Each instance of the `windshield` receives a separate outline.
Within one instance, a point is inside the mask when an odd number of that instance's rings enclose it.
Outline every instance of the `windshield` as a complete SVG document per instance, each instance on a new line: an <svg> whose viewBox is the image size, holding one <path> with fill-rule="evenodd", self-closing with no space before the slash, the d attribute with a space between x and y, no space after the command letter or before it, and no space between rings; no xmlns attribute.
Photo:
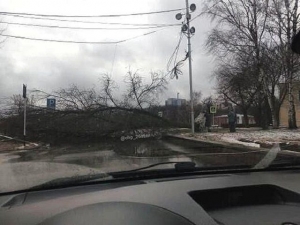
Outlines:
<svg viewBox="0 0 300 225"><path fill-rule="evenodd" d="M297 32L299 19L298 0L281 1L249 0L205 0L201 1L175 0L158 1L154 0L71 1L45 0L11 0L0 2L0 163L0 193L27 189L52 181L66 178L75 180L81 176L108 179L112 172L133 171L141 167L153 170L175 169L173 162L194 162L197 169L243 167L264 169L272 165L298 166L300 132L296 129L300 122L300 57L291 50L292 41Z"/></svg>

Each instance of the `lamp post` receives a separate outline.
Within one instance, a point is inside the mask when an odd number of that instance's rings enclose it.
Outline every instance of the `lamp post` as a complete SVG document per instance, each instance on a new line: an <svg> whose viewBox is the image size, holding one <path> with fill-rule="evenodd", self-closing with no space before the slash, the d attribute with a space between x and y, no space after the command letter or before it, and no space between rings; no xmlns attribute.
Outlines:
<svg viewBox="0 0 300 225"><path fill-rule="evenodd" d="M189 6L188 0L186 0L186 13L185 15L187 23L182 25L181 31L186 34L188 42L188 49L189 69L189 76L190 94L191 114L191 128L193 135L195 131L194 126L194 113L193 98L194 100L193 91L192 72L191 50L191 40L190 42L191 37L195 32L195 28L193 27L190 28L190 20L191 18L190 9L192 13L193 12L196 10L196 5L194 4L192 4ZM176 19L179 20L181 20L182 16L181 12L176 15Z"/></svg>

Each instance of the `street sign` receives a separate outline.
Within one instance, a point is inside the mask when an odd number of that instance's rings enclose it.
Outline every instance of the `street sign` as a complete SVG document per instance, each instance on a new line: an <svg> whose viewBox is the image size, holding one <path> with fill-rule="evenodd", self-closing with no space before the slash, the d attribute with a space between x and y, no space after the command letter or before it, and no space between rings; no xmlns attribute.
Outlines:
<svg viewBox="0 0 300 225"><path fill-rule="evenodd" d="M52 99L47 99L47 108L54 109L55 109L56 105L56 99L50 98Z"/></svg>
<svg viewBox="0 0 300 225"><path fill-rule="evenodd" d="M216 112L216 106L210 106L210 112L211 114L215 114Z"/></svg>

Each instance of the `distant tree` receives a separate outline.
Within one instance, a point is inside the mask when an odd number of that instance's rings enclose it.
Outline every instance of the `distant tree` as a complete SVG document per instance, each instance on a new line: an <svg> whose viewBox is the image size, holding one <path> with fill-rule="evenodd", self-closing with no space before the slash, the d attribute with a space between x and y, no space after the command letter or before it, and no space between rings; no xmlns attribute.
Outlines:
<svg viewBox="0 0 300 225"><path fill-rule="evenodd" d="M59 90L59 91L54 92L54 95L57 99L57 103L58 107L62 109L73 110L84 110L82 111L90 110L96 108L101 104L104 104L103 99L104 98L99 97L94 89L95 88L85 89L79 88L79 87L73 84L68 88L64 89L64 88Z"/></svg>
<svg viewBox="0 0 300 225"><path fill-rule="evenodd" d="M262 88L261 82L255 66L253 66L250 59L242 60L238 60L235 64L229 65L223 65L219 67L215 74L217 81L217 89L220 94L224 95L225 98L236 105L241 109L244 116L244 125L247 127L249 124L248 112L253 103L256 96Z"/></svg>
<svg viewBox="0 0 300 225"><path fill-rule="evenodd" d="M194 114L196 118L201 111L203 107L202 104L201 99L202 101L202 92L200 91L194 91L193 94L193 100ZM188 116L189 119L190 117L190 112L191 108L190 105L190 101L191 100L187 101L187 105L186 106L188 107L184 107L185 108L187 112L185 113L181 113ZM182 108L183 110L183 106Z"/></svg>
<svg viewBox="0 0 300 225"><path fill-rule="evenodd" d="M0 40L0 49L4 43L5 42L7 38L5 38L1 37ZM0 28L0 35L3 34L6 29L4 28Z"/></svg>
<svg viewBox="0 0 300 225"><path fill-rule="evenodd" d="M208 16L217 23L216 27L211 31L207 39L207 47L209 51L217 56L222 65L229 65L242 58L250 58L262 85L263 95L267 98L271 113L274 127L277 128L279 123L278 118L278 110L284 98L285 94L278 98L275 93L275 87L278 86L280 81L287 83L287 93L289 97L289 128L297 128L296 122L294 100L294 96L292 95L293 81L297 75L299 70L299 58L295 57L290 49L291 40L297 29L299 17L298 0L206 0L204 8ZM273 68L269 67L273 64Z"/></svg>
<svg viewBox="0 0 300 225"><path fill-rule="evenodd" d="M25 101L22 95L18 94L19 95L14 95L9 99L8 104L10 107L8 114L15 115L23 115L24 109L24 103ZM29 109L34 105L36 101L34 95L32 95L27 98L26 99L27 106Z"/></svg>
<svg viewBox="0 0 300 225"><path fill-rule="evenodd" d="M281 106L285 98L288 91L288 84L286 81L285 70L285 66L282 60L282 54L280 48L274 47L275 48L270 48L262 50L262 70L264 74L263 85L263 93L259 93L264 95L268 103L268 108L269 106L272 119L272 125L275 129L279 127L279 114Z"/></svg>
<svg viewBox="0 0 300 225"><path fill-rule="evenodd" d="M130 70L125 76L125 80L127 87L126 91L123 95L123 99L117 99L114 95L114 91L116 91L117 87L116 83L109 75L105 74L102 77L102 95L106 100L107 98L108 104L115 106L129 108L136 108L142 110L155 106L159 105L159 95L166 89L167 83L167 75L159 72L151 72L149 83L146 78L141 76L137 71L134 72Z"/></svg>
<svg viewBox="0 0 300 225"><path fill-rule="evenodd" d="M32 109L28 111L28 130L28 137L42 138L50 141L50 139L61 140L67 140L69 137L73 142L80 138L94 138L105 137L113 135L124 135L123 132L139 132L145 129L153 131L169 127L170 123L162 117L158 116L159 104L159 96L166 87L167 81L164 75L160 73L151 73L149 79L145 79L137 73L128 72L125 79L127 87L122 96L118 93L121 98L115 98L116 84L109 76L105 75L102 78L102 89L97 93L94 88L81 88L75 85L49 93L39 90L33 91L39 103L34 105L29 98L28 106ZM5 119L5 125L1 129L13 135L21 135L22 129L22 122L23 100L21 95L16 95L11 98L12 104L12 108L10 117ZM50 97L56 99L57 105L56 109L50 109L40 104Z"/></svg>
<svg viewBox="0 0 300 225"><path fill-rule="evenodd" d="M291 46L292 37L296 34L298 28L300 12L299 11L299 0L272 0L270 5L269 10L270 19L268 25L268 30L270 34L270 38L269 39L272 45L278 52L280 57L278 63L282 64L283 70L282 68L283 75L285 79L284 81L287 85L287 93L289 101L288 123L290 129L297 128L296 119L296 114L295 110L294 97L292 93L294 79L298 76L300 63L299 57L294 54L291 50L290 46ZM271 110L273 110L271 101L269 99Z"/></svg>

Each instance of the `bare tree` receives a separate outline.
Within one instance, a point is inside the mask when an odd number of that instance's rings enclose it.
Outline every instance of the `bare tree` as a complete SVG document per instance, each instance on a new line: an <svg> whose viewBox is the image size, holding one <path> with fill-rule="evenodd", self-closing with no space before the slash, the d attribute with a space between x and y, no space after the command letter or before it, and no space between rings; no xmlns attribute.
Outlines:
<svg viewBox="0 0 300 225"><path fill-rule="evenodd" d="M248 112L254 101L256 96L261 89L261 84L259 81L259 77L256 72L256 68L247 62L245 66L241 61L234 66L228 66L224 65L220 67L215 73L217 79L218 85L218 92L223 95L224 95L226 99L238 106L242 110L244 117L245 126L249 126Z"/></svg>
<svg viewBox="0 0 300 225"><path fill-rule="evenodd" d="M137 71L133 72L129 70L125 76L125 81L127 85L127 89L123 96L123 100L117 100L115 96L114 97L114 92L117 88L116 82L109 77L106 73L102 77L102 89L103 97L108 100L108 104L118 107L133 108L144 110L148 108L159 104L159 95L166 89L167 81L167 75L157 72L150 72L150 80L148 83L146 78L142 77Z"/></svg>
<svg viewBox="0 0 300 225"><path fill-rule="evenodd" d="M151 107L159 104L158 98L161 93L166 89L167 81L167 76L162 73L156 72L150 72L150 82L146 83L145 84L144 79L137 71L133 72L129 70L126 76L127 87L127 91L126 95L128 99L127 103L129 103L131 107L137 107L143 109Z"/></svg>
<svg viewBox="0 0 300 225"><path fill-rule="evenodd" d="M209 51L219 56L219 58L223 65L230 65L238 59L246 56L253 57L257 75L259 75L259 80L262 84L263 93L266 97L271 110L273 125L276 129L279 124L279 110L285 95L285 90L280 97L276 96L276 89L279 85L279 83L283 81L288 83L289 106L289 128L296 128L294 100L292 94L293 80L297 71L297 64L289 46L293 35L296 31L299 16L298 11L298 0L213 0L206 3L205 7L209 16L218 23L209 36L207 40L207 46ZM213 3L215 7L210 7Z"/></svg>
<svg viewBox="0 0 300 225"><path fill-rule="evenodd" d="M259 62L260 56L260 50L264 43L266 27L266 23L268 18L268 10L269 0L208 0L205 5L206 14L213 20L217 21L217 25L211 32L207 40L207 45L210 51L220 56L230 56L233 52L236 56L240 54L247 55L253 55Z"/></svg>
<svg viewBox="0 0 300 225"><path fill-rule="evenodd" d="M201 104L202 92L200 91L194 91L193 94L193 100L194 108Z"/></svg>
<svg viewBox="0 0 300 225"><path fill-rule="evenodd" d="M8 105L10 105L10 107L9 114L14 115L22 115L24 111L24 97L23 99L22 95L18 94L19 95L13 95L9 100ZM36 101L34 95L32 95L27 98L26 99L27 106L29 109L34 105Z"/></svg>
<svg viewBox="0 0 300 225"><path fill-rule="evenodd" d="M0 28L0 43L0 47L2 47L2 46L7 39L8 38L3 38L3 36L1 36L1 34L3 34L6 29L4 28Z"/></svg>
<svg viewBox="0 0 300 225"><path fill-rule="evenodd" d="M298 25L299 19L299 13L298 6L299 0L272 0L270 7L270 15L272 18L268 27L273 45L281 51L281 57L280 61L283 66L283 73L285 77L285 80L288 86L289 111L288 116L289 114L289 128L292 129L297 127L296 120L296 115L294 101L294 97L292 93L293 86L293 82L299 70L299 58L294 55L290 48L292 38L296 33Z"/></svg>
<svg viewBox="0 0 300 225"><path fill-rule="evenodd" d="M166 82L164 75L157 73L152 73L149 82L144 81L138 74L132 75L127 74L127 83L128 87L120 100L113 95L117 84L107 75L103 75L103 88L99 94L93 88L87 89L80 88L75 85L50 93L39 90L32 91L36 96L40 104L35 105L30 103L27 105L32 106L32 110L28 111L28 136L47 139L51 138L63 140L67 137L75 141L79 137L88 138L109 137L113 134L118 136L124 132L140 131L146 129L153 131L169 126L169 124L167 120L158 116L154 109L155 107L151 108L159 98L159 93L165 88ZM2 129L11 134L17 134L21 135L22 127L22 117L13 114L8 118L6 118L7 123ZM14 96L14 110L20 114L23 111L22 96ZM40 105L43 100L44 104L46 99L51 97L56 99L57 103L56 109L50 109ZM8 125L14 120L13 126Z"/></svg>
<svg viewBox="0 0 300 225"><path fill-rule="evenodd" d="M84 111L94 109L103 103L102 99L98 96L94 89L95 88L87 89L81 89L77 86L73 84L69 88L65 89L61 89L53 94L56 96L58 101L58 107L61 108L69 110L82 110Z"/></svg>
<svg viewBox="0 0 300 225"><path fill-rule="evenodd" d="M113 106L117 107L121 104L114 96L114 91L119 87L115 84L117 83L107 74L103 74L100 81L101 81L102 85L101 95L104 96L105 102L105 103L107 106L112 104Z"/></svg>
<svg viewBox="0 0 300 225"><path fill-rule="evenodd" d="M253 102L254 98L260 87L259 85L264 78L261 72L261 49L265 46L266 30L266 26L268 19L268 12L269 0L214 0L212 1L206 1L205 8L207 15L213 20L217 22L217 26L211 32L207 39L207 47L210 53L217 55L222 64L216 73L218 79L219 91L223 94L230 100L240 106L245 117L246 126L248 124L247 113ZM252 65L247 65L249 60Z"/></svg>
<svg viewBox="0 0 300 225"><path fill-rule="evenodd" d="M263 92L267 98L271 113L272 117L272 122L273 128L279 128L279 114L281 106L286 96L287 92L287 88L288 86L286 82L285 69L284 63L282 61L282 54L281 49L277 47L272 48L264 49L262 58L262 69L264 76L263 83L264 81L263 88L264 86Z"/></svg>

